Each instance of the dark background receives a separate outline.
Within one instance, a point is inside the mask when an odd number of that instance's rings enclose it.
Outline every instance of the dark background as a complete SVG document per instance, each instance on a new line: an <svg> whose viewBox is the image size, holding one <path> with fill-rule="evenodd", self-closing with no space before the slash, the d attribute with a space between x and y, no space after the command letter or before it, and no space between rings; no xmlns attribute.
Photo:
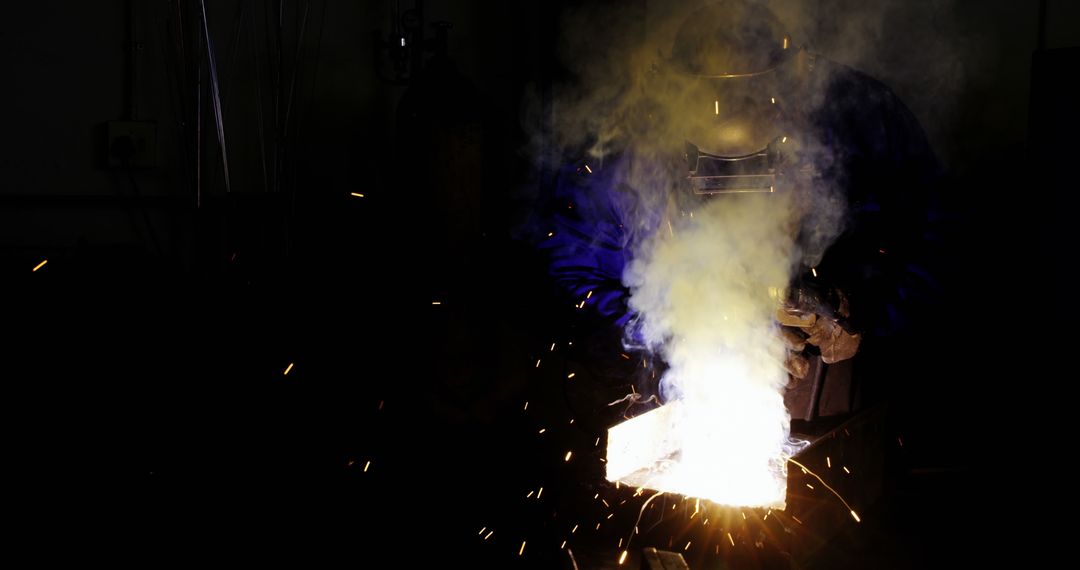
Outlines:
<svg viewBox="0 0 1080 570"><path fill-rule="evenodd" d="M392 55L372 42L389 37L396 1L207 2L229 161L228 193L213 118L205 50L196 1L21 2L6 7L1 42L5 118L0 155L0 274L4 281L2 369L6 473L19 481L4 492L17 540L37 555L151 566L177 562L344 559L363 567L388 558L408 567L420 563L570 567L557 545L565 530L557 511L570 511L599 468L592 446L603 418L577 416L564 391L576 321L546 280L543 262L521 235L537 223L534 208L558 162L543 138L553 85L568 77L556 54L565 7L657 11L647 3L436 1L425 2L424 35L432 41L435 21L449 21L446 62L424 52L395 74ZM925 348L898 365L910 380L894 392L895 427L905 444L893 457L896 479L864 528L838 542L827 567L929 567L997 556L1000 538L1043 528L1014 514L1046 503L1054 460L1037 451L1059 424L1057 355L1067 354L1047 330L1069 316L1070 290L1057 284L1069 268L1076 91L1080 13L1073 2L953 1L880 4L819 0L801 3L800 33L819 52L863 69L892 87L919 117L951 173L945 302L925 329ZM106 125L115 119L153 122L148 167L126 164ZM874 49L849 50L850 15L877 17L861 38ZM542 484L548 502L521 500ZM489 543L476 537L481 526L496 529ZM515 555L526 537L532 558Z"/></svg>

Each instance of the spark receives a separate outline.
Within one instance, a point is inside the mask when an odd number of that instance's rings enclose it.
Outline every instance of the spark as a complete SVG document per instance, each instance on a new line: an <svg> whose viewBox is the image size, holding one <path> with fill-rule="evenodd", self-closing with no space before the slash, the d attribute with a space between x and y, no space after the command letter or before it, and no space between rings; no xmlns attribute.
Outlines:
<svg viewBox="0 0 1080 570"><path fill-rule="evenodd" d="M601 501L605 506L606 507L610 508L610 505L605 501L607 500L601 499Z"/></svg>
<svg viewBox="0 0 1080 570"><path fill-rule="evenodd" d="M624 539L622 538L620 538L619 541L617 548L621 548Z"/></svg>
<svg viewBox="0 0 1080 570"><path fill-rule="evenodd" d="M588 173L589 171L590 175L592 172L591 167L590 169L589 165L585 164L584 167Z"/></svg>
<svg viewBox="0 0 1080 570"><path fill-rule="evenodd" d="M785 36L783 39L783 49L788 49L789 42L789 38Z"/></svg>
<svg viewBox="0 0 1080 570"><path fill-rule="evenodd" d="M850 515L854 518L856 522L860 522L861 524L861 520L857 513L853 510L850 510Z"/></svg>
<svg viewBox="0 0 1080 570"><path fill-rule="evenodd" d="M575 533L578 528L579 528L579 524L575 524L575 525L571 531L571 534Z"/></svg>
<svg viewBox="0 0 1080 570"><path fill-rule="evenodd" d="M619 558L618 564L621 565L624 563L628 555L628 551L627 550L623 550Z"/></svg>
<svg viewBox="0 0 1080 570"><path fill-rule="evenodd" d="M543 489L541 486L537 492L537 499L540 499Z"/></svg>
<svg viewBox="0 0 1080 570"><path fill-rule="evenodd" d="M703 526L706 526L708 524L709 520L709 518L705 518L703 522Z"/></svg>
<svg viewBox="0 0 1080 570"><path fill-rule="evenodd" d="M535 366L537 368L539 368L541 361L542 360L538 359Z"/></svg>
<svg viewBox="0 0 1080 570"><path fill-rule="evenodd" d="M606 518L607 519L611 519L614 515L614 513L609 514Z"/></svg>
<svg viewBox="0 0 1080 570"><path fill-rule="evenodd" d="M689 548L692 542L693 541L688 541L685 547L684 546L684 551L687 551Z"/></svg>
<svg viewBox="0 0 1080 570"><path fill-rule="evenodd" d="M625 359L628 360L630 360L630 356L624 353L621 353L620 356Z"/></svg>
<svg viewBox="0 0 1080 570"><path fill-rule="evenodd" d="M567 379L571 379L575 377L576 375L576 373L570 373L569 375L568 373Z"/></svg>
<svg viewBox="0 0 1080 570"><path fill-rule="evenodd" d="M619 481L616 481L615 484L615 486L617 490L620 489L620 485L621 486Z"/></svg>
<svg viewBox="0 0 1080 570"><path fill-rule="evenodd" d="M796 517L793 514L791 518L801 525L802 524L803 524L801 520L800 520Z"/></svg>
<svg viewBox="0 0 1080 570"><path fill-rule="evenodd" d="M729 533L728 531L727 536L732 546L735 546L735 544L732 536L730 532Z"/></svg>
<svg viewBox="0 0 1080 570"><path fill-rule="evenodd" d="M669 234L672 238L673 236L673 230L672 225L670 219L666 221L669 229Z"/></svg>
<svg viewBox="0 0 1080 570"><path fill-rule="evenodd" d="M32 269L32 272L35 272L41 268L46 264L48 263L48 259L45 259L42 261Z"/></svg>
<svg viewBox="0 0 1080 570"><path fill-rule="evenodd" d="M350 192L350 195L356 197L360 198L364 198L364 194L355 192Z"/></svg>
<svg viewBox="0 0 1080 570"><path fill-rule="evenodd" d="M349 460L347 463L347 467L351 467L355 462L355 460Z"/></svg>
<svg viewBox="0 0 1080 570"><path fill-rule="evenodd" d="M575 420L572 417L569 421L569 424L573 424Z"/></svg>
<svg viewBox="0 0 1080 570"><path fill-rule="evenodd" d="M561 543L560 549L564 549L566 545L567 541L565 540Z"/></svg>
<svg viewBox="0 0 1080 570"><path fill-rule="evenodd" d="M385 401L381 399L378 405L377 410L380 411L383 409Z"/></svg>
<svg viewBox="0 0 1080 570"><path fill-rule="evenodd" d="M821 477L809 470L803 465L791 458L788 458L788 461L802 468L809 474L818 480L822 485L836 496L844 505L850 511L854 512L850 504L834 489L825 482Z"/></svg>
<svg viewBox="0 0 1080 570"><path fill-rule="evenodd" d="M594 500L598 499L599 497L599 493L596 493L594 496Z"/></svg>
<svg viewBox="0 0 1080 570"><path fill-rule="evenodd" d="M900 447L903 447L903 442L901 438L899 436L897 439Z"/></svg>
<svg viewBox="0 0 1080 570"><path fill-rule="evenodd" d="M549 352L553 352L555 348L556 344L556 343L553 342L550 347Z"/></svg>
<svg viewBox="0 0 1080 570"><path fill-rule="evenodd" d="M529 402L527 400L524 405L523 411L527 411L528 406Z"/></svg>
<svg viewBox="0 0 1080 570"><path fill-rule="evenodd" d="M432 301L432 305L435 306L441 305L442 304L441 301Z"/></svg>
<svg viewBox="0 0 1080 570"><path fill-rule="evenodd" d="M600 437L597 437L595 443L594 442L594 447L597 447L599 443L600 439Z"/></svg>
<svg viewBox="0 0 1080 570"><path fill-rule="evenodd" d="M485 534L484 540L486 540L491 537L493 533L493 529L491 532L490 530L486 536Z"/></svg>
<svg viewBox="0 0 1080 570"><path fill-rule="evenodd" d="M695 509L694 513L695 515L699 512L700 508L700 499L698 498L699 499L695 499Z"/></svg>
<svg viewBox="0 0 1080 570"><path fill-rule="evenodd" d="M827 456L827 467L830 468L831 468L831 458Z"/></svg>
<svg viewBox="0 0 1080 570"><path fill-rule="evenodd" d="M555 232L549 232L547 237L553 237L554 233Z"/></svg>
<svg viewBox="0 0 1080 570"><path fill-rule="evenodd" d="M365 463L365 468L364 466L363 472L367 472L371 464L371 462L370 460Z"/></svg>
<svg viewBox="0 0 1080 570"><path fill-rule="evenodd" d="M814 490L814 488L811 484L807 483L806 485L809 489Z"/></svg>
<svg viewBox="0 0 1080 570"><path fill-rule="evenodd" d="M486 526L484 527L482 527L478 533L478 535L483 535L484 531L486 530Z"/></svg>
<svg viewBox="0 0 1080 570"><path fill-rule="evenodd" d="M541 428L538 433L541 434L545 433L546 429L547 428Z"/></svg>
<svg viewBox="0 0 1080 570"><path fill-rule="evenodd" d="M572 451L568 451L565 456L564 461L567 462L570 460L572 455Z"/></svg>
<svg viewBox="0 0 1080 570"><path fill-rule="evenodd" d="M599 529L601 525L601 523L597 523L596 527L595 528L596 530L600 530Z"/></svg>
<svg viewBox="0 0 1080 570"><path fill-rule="evenodd" d="M845 473L849 474L852 472L845 466L844 465L843 469L845 472Z"/></svg>
<svg viewBox="0 0 1080 570"><path fill-rule="evenodd" d="M776 102L774 97L770 97L771 103L773 104L777 103Z"/></svg>
<svg viewBox="0 0 1080 570"><path fill-rule="evenodd" d="M288 374L292 369L294 365L294 363L289 363L285 370L284 369L283 375L288 375Z"/></svg>
<svg viewBox="0 0 1080 570"><path fill-rule="evenodd" d="M741 514L744 520L747 520L747 516L746 516L745 512L741 512Z"/></svg>
<svg viewBox="0 0 1080 570"><path fill-rule="evenodd" d="M522 555L525 548L526 542L527 541L523 541L521 546L519 550L519 556L521 556Z"/></svg>
<svg viewBox="0 0 1080 570"><path fill-rule="evenodd" d="M591 289L587 294L586 299L592 298L591 297L593 293L593 292Z"/></svg>
<svg viewBox="0 0 1080 570"><path fill-rule="evenodd" d="M782 143L786 143L787 137L785 136L783 137L782 138Z"/></svg>
<svg viewBox="0 0 1080 570"><path fill-rule="evenodd" d="M818 276L817 273L816 268L812 267L811 270L812 273L815 278Z"/></svg>
<svg viewBox="0 0 1080 570"><path fill-rule="evenodd" d="M531 498L535 491L530 491L526 496L526 498Z"/></svg>

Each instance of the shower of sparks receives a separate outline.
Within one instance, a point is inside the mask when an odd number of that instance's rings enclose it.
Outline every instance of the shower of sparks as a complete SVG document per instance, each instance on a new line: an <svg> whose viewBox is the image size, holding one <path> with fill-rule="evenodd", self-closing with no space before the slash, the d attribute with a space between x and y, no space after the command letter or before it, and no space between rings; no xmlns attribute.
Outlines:
<svg viewBox="0 0 1080 570"><path fill-rule="evenodd" d="M355 192L350 192L350 194L351 196L360 198L364 198L364 194Z"/></svg>
<svg viewBox="0 0 1080 570"><path fill-rule="evenodd" d="M620 555L618 562L618 565L622 565L625 561L628 555L628 551L624 549Z"/></svg>
<svg viewBox="0 0 1080 570"><path fill-rule="evenodd" d="M568 451L565 456L564 461L567 462L570 460L572 455L572 451Z"/></svg>
<svg viewBox="0 0 1080 570"><path fill-rule="evenodd" d="M527 541L523 541L519 550L519 556L521 556L522 555L525 548L526 542Z"/></svg>
<svg viewBox="0 0 1080 570"><path fill-rule="evenodd" d="M289 363L285 370L284 369L283 375L288 375L289 373L292 369L294 365L294 363Z"/></svg>
<svg viewBox="0 0 1080 570"><path fill-rule="evenodd" d="M48 261L47 259L46 259L42 261L32 269L32 273L37 271L49 262Z"/></svg>
<svg viewBox="0 0 1080 570"><path fill-rule="evenodd" d="M857 522L861 522L854 510L841 495L824 481L821 477L809 470L803 465L791 458L788 458L788 461L802 468L807 473L817 479L821 484L838 498L851 513ZM807 486L811 486L808 483Z"/></svg>

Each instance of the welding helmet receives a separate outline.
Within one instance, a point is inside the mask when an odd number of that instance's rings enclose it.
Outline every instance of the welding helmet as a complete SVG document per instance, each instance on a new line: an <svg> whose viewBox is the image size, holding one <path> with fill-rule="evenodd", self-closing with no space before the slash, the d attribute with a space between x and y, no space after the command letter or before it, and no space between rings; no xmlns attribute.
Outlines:
<svg viewBox="0 0 1080 570"><path fill-rule="evenodd" d="M684 22L676 34L670 56L661 67L662 80L675 86L680 110L677 114L679 132L683 133L689 181L694 193L701 195L752 192L772 192L784 185L783 174L795 166L798 149L800 91L807 67L813 65L806 51L794 48L790 37L774 14L761 4L739 0L728 0L694 11Z"/></svg>

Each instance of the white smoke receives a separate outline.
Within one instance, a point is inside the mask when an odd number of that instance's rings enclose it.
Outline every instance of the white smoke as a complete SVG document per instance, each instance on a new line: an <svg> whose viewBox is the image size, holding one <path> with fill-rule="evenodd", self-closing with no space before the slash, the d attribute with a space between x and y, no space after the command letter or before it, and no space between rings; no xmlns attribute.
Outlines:
<svg viewBox="0 0 1080 570"><path fill-rule="evenodd" d="M789 417L781 396L788 377L782 364L785 350L775 331L776 298L769 293L787 285L795 252L792 200L777 194L728 195L705 203L691 215L669 218L670 224L643 245L623 278L632 290L630 305L639 314L641 331L647 344L661 354L670 366L660 383L665 400L680 402L668 437L680 451L679 459L664 476L664 489L725 504L781 506L786 488L785 447L788 443Z"/></svg>

